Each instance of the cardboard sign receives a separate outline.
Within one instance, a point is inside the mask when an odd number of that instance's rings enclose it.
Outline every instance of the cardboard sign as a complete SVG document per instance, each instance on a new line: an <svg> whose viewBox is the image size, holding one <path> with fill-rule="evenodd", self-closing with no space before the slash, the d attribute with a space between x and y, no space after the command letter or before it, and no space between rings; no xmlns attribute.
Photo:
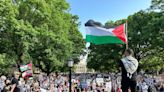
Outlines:
<svg viewBox="0 0 164 92"><path fill-rule="evenodd" d="M102 78L96 78L96 81L98 85L99 85L103 83L104 83L104 79Z"/></svg>

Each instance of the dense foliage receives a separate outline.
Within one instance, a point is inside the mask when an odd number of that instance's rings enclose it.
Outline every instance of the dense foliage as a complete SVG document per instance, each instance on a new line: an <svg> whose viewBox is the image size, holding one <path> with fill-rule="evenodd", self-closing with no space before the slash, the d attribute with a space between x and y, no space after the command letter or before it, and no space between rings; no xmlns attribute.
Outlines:
<svg viewBox="0 0 164 92"><path fill-rule="evenodd" d="M84 47L84 44L82 36L78 30L78 22L77 24L78 17L68 13L69 5L65 0L10 0L0 0L0 45L1 43L0 50L1 48L0 53L2 57L1 59L9 59L15 62L11 62L8 64L8 61L4 60L0 60L3 62L9 65L13 64L17 64L18 67L23 64L25 64L32 60L34 65L39 68L44 72L48 74L56 70L60 70L65 64L70 57L74 57L75 60L81 52L83 47Z"/></svg>

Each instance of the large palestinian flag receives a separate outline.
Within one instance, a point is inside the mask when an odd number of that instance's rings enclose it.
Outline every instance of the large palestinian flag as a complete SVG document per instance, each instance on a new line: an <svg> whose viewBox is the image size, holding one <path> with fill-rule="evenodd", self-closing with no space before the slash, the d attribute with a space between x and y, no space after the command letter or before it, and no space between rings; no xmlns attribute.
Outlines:
<svg viewBox="0 0 164 92"><path fill-rule="evenodd" d="M127 42L127 38L125 32L125 24L123 24L113 28L107 28L103 27L100 23L92 21L91 19L90 21L89 21L85 24L86 30L86 42L94 43L95 44L125 44Z"/></svg>

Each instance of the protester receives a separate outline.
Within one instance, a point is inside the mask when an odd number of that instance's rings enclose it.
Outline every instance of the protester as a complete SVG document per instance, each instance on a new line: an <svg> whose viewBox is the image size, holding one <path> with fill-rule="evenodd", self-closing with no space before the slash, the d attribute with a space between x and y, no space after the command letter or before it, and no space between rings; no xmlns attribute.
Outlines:
<svg viewBox="0 0 164 92"><path fill-rule="evenodd" d="M36 92L41 92L40 87L38 82L34 82L36 83L33 83L33 91Z"/></svg>
<svg viewBox="0 0 164 92"><path fill-rule="evenodd" d="M161 83L160 87L159 91L160 89L160 92L164 92L164 83Z"/></svg>
<svg viewBox="0 0 164 92"><path fill-rule="evenodd" d="M122 75L121 88L123 92L128 92L129 87L131 90L131 92L136 92L136 80L137 72L136 72L138 67L138 63L137 58L136 60L133 56L133 50L131 49L126 49L124 53L125 57L121 59L120 63L119 61L119 66L120 66L122 71Z"/></svg>
<svg viewBox="0 0 164 92"><path fill-rule="evenodd" d="M11 82L12 85L11 92L20 92L20 88L18 87L19 83L18 79L19 80L20 73L16 71L15 73L14 71L14 77Z"/></svg>
<svg viewBox="0 0 164 92"><path fill-rule="evenodd" d="M5 85L6 76L4 76L2 75L0 79L0 91L2 91L4 89Z"/></svg>
<svg viewBox="0 0 164 92"><path fill-rule="evenodd" d="M18 86L20 90L20 92L25 92L26 88L25 87L25 82L23 78L20 78L19 81L19 85Z"/></svg>
<svg viewBox="0 0 164 92"><path fill-rule="evenodd" d="M136 87L137 85L136 90L138 92L142 92L142 83L143 79L142 81L141 79L137 81L137 84Z"/></svg>
<svg viewBox="0 0 164 92"><path fill-rule="evenodd" d="M146 82L143 82L141 86L142 90L142 92L148 92L148 84L147 86Z"/></svg>
<svg viewBox="0 0 164 92"><path fill-rule="evenodd" d="M104 91L108 92L111 92L112 88L112 86L111 79L109 79L108 81L107 79L106 86L106 90Z"/></svg>
<svg viewBox="0 0 164 92"><path fill-rule="evenodd" d="M11 84L10 80L6 79L5 81L5 85L2 91L0 92L10 92L11 88L10 82Z"/></svg>

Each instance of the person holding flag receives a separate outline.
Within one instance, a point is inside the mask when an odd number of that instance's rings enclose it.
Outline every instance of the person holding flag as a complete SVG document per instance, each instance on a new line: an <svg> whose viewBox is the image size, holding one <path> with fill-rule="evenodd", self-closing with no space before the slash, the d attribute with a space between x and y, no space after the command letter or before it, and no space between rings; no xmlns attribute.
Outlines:
<svg viewBox="0 0 164 92"><path fill-rule="evenodd" d="M138 63L137 58L136 60L133 56L133 52L134 53L132 49L126 49L124 53L125 57L121 59L119 63L119 68L120 66L122 71L122 75L121 86L122 92L128 92L128 91L130 87L131 92L136 92L136 83L137 85L136 79L137 75Z"/></svg>
<svg viewBox="0 0 164 92"><path fill-rule="evenodd" d="M128 42L127 38L128 34L127 27L127 21L125 24L121 24L121 25L115 27L109 28L104 27L101 23L93 21L94 20L89 20L86 24L85 22L86 32L86 42L89 42L97 45L106 44L126 44L126 49L124 55L126 56L120 60L119 65L121 67L122 71L122 75L121 88L123 92L128 92L129 88L131 89L131 92L135 92L136 86L136 73L138 66L138 61L133 56L133 51L132 49L128 49Z"/></svg>

